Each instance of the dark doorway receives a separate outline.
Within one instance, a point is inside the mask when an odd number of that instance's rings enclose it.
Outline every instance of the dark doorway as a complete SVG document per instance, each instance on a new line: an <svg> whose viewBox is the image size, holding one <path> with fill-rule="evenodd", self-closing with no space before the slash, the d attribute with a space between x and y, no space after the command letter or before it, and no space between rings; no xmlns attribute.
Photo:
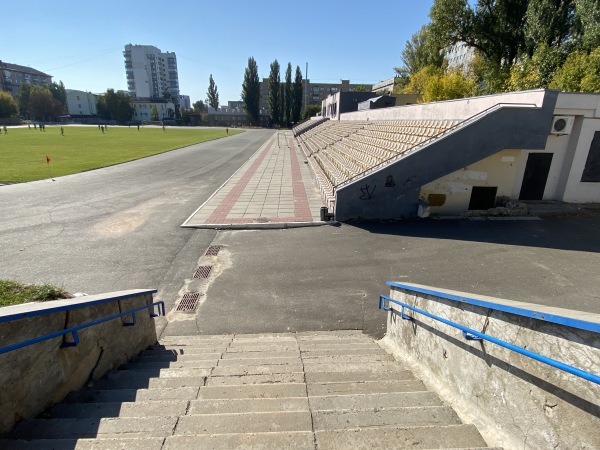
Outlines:
<svg viewBox="0 0 600 450"><path fill-rule="evenodd" d="M496 198L497 191L497 187L485 187L474 186L472 189L470 201L468 210L486 210L494 207Z"/></svg>
<svg viewBox="0 0 600 450"><path fill-rule="evenodd" d="M553 155L552 153L530 153L527 161L521 189L519 197L520 200L542 200L549 172Z"/></svg>

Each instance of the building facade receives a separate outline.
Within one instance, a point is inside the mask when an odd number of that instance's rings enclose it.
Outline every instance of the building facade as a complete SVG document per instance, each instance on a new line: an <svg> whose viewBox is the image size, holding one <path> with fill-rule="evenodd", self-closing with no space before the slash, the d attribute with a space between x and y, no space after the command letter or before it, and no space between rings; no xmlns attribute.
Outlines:
<svg viewBox="0 0 600 450"><path fill-rule="evenodd" d="M145 45L137 45L127 44L123 53L125 61L125 66L129 92L133 99L156 99L163 98L167 91L176 102L179 98L179 85L176 55L172 52L161 52L161 50L153 46Z"/></svg>
<svg viewBox="0 0 600 450"><path fill-rule="evenodd" d="M373 89L373 85L357 84L351 84L349 80L343 80L339 83L311 83L310 80L303 80L303 109L307 105L321 105L322 101L326 99L330 95L340 92L369 92ZM260 84L260 112L268 114L269 110L268 100L269 96L269 78L263 78Z"/></svg>
<svg viewBox="0 0 600 450"><path fill-rule="evenodd" d="M191 100L189 96L187 95L179 95L178 102L179 100L179 105L181 108L190 109L191 109Z"/></svg>
<svg viewBox="0 0 600 450"><path fill-rule="evenodd" d="M95 95L89 92L82 91L78 90L66 89L67 111L72 119L93 117L97 115L97 100Z"/></svg>
<svg viewBox="0 0 600 450"><path fill-rule="evenodd" d="M131 99L131 106L135 109L131 120L138 122L148 122L152 121L152 111L153 107L156 107L158 114L158 120L160 121L174 119L175 115L175 106L173 102L162 100L151 101L153 100Z"/></svg>
<svg viewBox="0 0 600 450"><path fill-rule="evenodd" d="M32 68L14 64L6 63L0 60L0 89L10 93L13 97L18 95L21 85L26 84L41 86L49 86L52 82L52 76Z"/></svg>
<svg viewBox="0 0 600 450"><path fill-rule="evenodd" d="M445 59L447 60L449 68L461 68L464 70L471 63L475 56L475 50L473 47L469 47L466 43L460 42L447 49L445 55Z"/></svg>

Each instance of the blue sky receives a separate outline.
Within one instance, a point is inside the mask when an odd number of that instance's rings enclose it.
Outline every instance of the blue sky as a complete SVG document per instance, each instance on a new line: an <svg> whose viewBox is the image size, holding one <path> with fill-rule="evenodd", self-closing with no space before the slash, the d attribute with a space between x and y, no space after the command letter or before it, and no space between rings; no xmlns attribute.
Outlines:
<svg viewBox="0 0 600 450"><path fill-rule="evenodd" d="M127 86L122 52L126 43L153 45L164 51L176 52L181 94L190 95L192 102L205 99L210 73L217 84L221 103L239 99L244 71L249 56L256 58L260 78L268 77L270 64L276 57L282 67L282 79L288 62L301 68L304 76L305 66L308 61L308 78L313 82L337 82L341 79L349 79L353 83L371 84L394 76L393 67L401 65L400 55L407 39L429 20L428 13L434 0L381 0L377 2L354 2L339 0L277 2L269 0L243 1L216 1L196 0L158 1L20 0L1 0L2 30L0 41L0 60L32 67L52 75L55 81L62 80L67 88L84 90L98 93L110 88L126 90Z"/></svg>

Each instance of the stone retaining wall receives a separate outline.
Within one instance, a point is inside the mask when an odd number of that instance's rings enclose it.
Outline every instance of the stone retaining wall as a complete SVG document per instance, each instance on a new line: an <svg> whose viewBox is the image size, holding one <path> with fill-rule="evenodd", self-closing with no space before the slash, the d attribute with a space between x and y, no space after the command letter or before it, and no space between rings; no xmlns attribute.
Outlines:
<svg viewBox="0 0 600 450"><path fill-rule="evenodd" d="M8 432L20 419L35 417L53 403L60 402L69 392L82 388L90 379L98 379L108 371L116 368L144 349L158 341L153 320L150 316L150 309L136 312L136 326L123 326L123 322L131 322L131 315L102 323L79 331L79 346L62 348L63 337L58 337L0 355L0 433ZM153 290L132 290L65 300L26 304L0 308L0 347L6 346L55 332L152 303ZM73 339L67 335L68 341Z"/></svg>
<svg viewBox="0 0 600 450"><path fill-rule="evenodd" d="M390 303L394 310L388 313L387 333L381 343L405 362L446 400L454 406L465 421L475 423L491 446L525 449L557 448L564 449L585 449L600 448L600 385L583 379L486 341L469 341L464 339L460 330L415 312L404 310L414 321L402 320L399 311L401 307ZM600 375L600 333L575 327L550 322L550 316L563 316L570 325L586 322L599 329L600 315L511 301L403 283L404 285L438 291L442 296L413 292L392 286L390 297L449 320L523 348L560 361L596 375ZM448 299L444 294L496 303L505 309L520 308L538 312L538 319L475 305L465 301Z"/></svg>

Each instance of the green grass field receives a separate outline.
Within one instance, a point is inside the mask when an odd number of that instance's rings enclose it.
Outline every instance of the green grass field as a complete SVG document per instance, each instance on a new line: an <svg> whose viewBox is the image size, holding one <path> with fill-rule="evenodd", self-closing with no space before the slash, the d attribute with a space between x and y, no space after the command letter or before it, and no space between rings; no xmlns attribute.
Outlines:
<svg viewBox="0 0 600 450"><path fill-rule="evenodd" d="M7 134L0 135L0 183L25 182L49 178L50 174L54 177L76 173L122 163L184 147L190 145L227 136L224 129L167 128L165 132L160 128L132 127L109 126L104 134L95 126L64 126L64 137L60 132L60 126L47 126L45 132L32 128L9 128ZM243 131L229 130L229 136ZM47 165L46 154L51 160Z"/></svg>

